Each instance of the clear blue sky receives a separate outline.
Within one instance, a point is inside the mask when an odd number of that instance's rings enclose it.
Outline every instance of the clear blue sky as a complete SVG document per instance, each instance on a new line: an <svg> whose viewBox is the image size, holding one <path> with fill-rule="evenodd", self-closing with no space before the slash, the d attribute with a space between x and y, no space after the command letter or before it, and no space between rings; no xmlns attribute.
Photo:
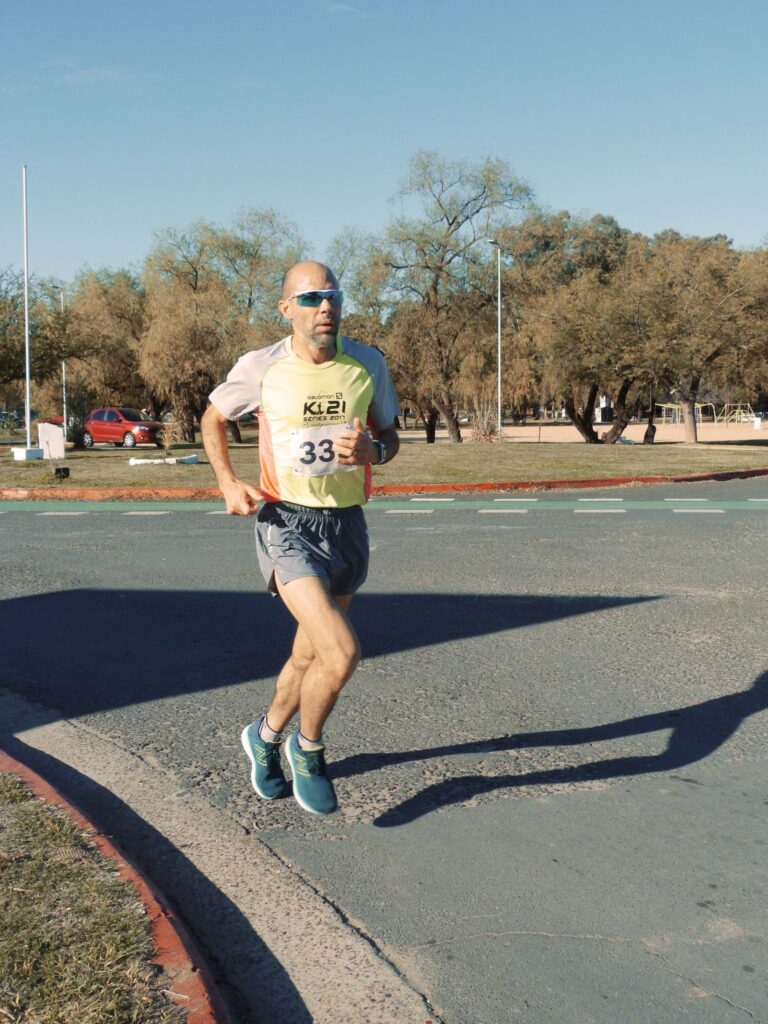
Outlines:
<svg viewBox="0 0 768 1024"><path fill-rule="evenodd" d="M389 202L415 149L428 148L456 158L504 157L533 187L540 203L552 209L611 214L628 228L651 233L671 226L686 234L726 233L742 248L768 240L768 2L764 0L460 0L151 0L0 0L0 266L21 264L21 165L29 165L30 263L36 273L69 278L81 267L138 265L162 226L182 227L201 217L226 224L242 206L272 207L295 220L318 256L345 226L378 231L394 211Z"/></svg>

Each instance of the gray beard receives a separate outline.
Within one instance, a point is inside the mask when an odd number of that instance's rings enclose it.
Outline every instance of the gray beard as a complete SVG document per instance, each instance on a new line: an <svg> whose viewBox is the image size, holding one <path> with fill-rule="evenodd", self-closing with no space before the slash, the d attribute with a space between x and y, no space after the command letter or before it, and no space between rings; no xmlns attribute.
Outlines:
<svg viewBox="0 0 768 1024"><path fill-rule="evenodd" d="M307 340L311 347L321 350L335 349L336 345L336 335L320 335L310 332L307 336Z"/></svg>

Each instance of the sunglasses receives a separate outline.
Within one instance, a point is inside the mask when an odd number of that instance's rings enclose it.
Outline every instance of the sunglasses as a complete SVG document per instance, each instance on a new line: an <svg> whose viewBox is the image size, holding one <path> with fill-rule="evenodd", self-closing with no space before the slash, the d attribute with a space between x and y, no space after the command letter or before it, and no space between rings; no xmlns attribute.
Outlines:
<svg viewBox="0 0 768 1024"><path fill-rule="evenodd" d="M343 300L343 292L339 289L321 289L300 292L292 294L289 299L295 298L298 305L302 307L310 307L315 308L320 306L326 298L333 307L341 307Z"/></svg>

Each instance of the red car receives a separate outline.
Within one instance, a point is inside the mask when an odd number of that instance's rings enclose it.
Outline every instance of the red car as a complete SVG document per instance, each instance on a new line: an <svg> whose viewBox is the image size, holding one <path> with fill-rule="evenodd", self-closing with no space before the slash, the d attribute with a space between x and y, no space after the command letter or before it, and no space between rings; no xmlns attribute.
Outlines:
<svg viewBox="0 0 768 1024"><path fill-rule="evenodd" d="M138 444L149 443L162 447L162 424L151 419L138 410L121 407L110 407L92 410L86 418L83 439L84 447L90 448L97 443L112 443L131 448Z"/></svg>

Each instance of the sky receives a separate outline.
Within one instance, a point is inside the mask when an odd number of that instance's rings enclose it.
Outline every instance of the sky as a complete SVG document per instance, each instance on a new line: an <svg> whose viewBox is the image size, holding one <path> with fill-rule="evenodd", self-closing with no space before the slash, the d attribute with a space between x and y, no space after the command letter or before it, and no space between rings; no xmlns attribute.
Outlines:
<svg viewBox="0 0 768 1024"><path fill-rule="evenodd" d="M30 270L67 281L84 269L139 267L163 227L183 228L201 218L226 226L244 207L273 208L297 224L315 256L322 258L331 240L347 228L379 232L399 209L392 199L416 150L434 150L451 159L503 158L533 189L537 202L547 209L614 216L622 226L649 234L668 228L697 235L726 234L741 249L768 243L768 1L760 0L469 0L307 0L0 0L0 267L22 265L21 168L27 164Z"/></svg>

